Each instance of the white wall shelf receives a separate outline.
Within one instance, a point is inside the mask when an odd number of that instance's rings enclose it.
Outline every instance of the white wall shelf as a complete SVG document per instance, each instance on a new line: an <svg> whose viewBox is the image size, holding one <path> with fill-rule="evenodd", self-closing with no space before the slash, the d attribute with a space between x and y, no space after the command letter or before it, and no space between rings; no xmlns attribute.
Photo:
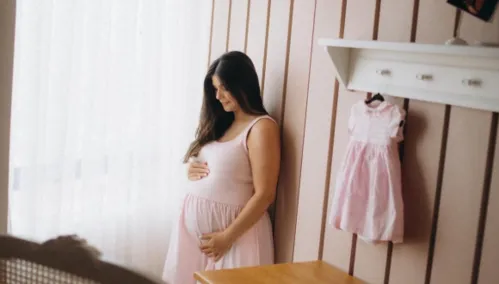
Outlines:
<svg viewBox="0 0 499 284"><path fill-rule="evenodd" d="M335 39L320 39L319 44L325 47L333 63L337 79L343 87L349 90L385 94L393 96L492 111L499 111L499 48L495 47L444 45L366 41Z"/></svg>

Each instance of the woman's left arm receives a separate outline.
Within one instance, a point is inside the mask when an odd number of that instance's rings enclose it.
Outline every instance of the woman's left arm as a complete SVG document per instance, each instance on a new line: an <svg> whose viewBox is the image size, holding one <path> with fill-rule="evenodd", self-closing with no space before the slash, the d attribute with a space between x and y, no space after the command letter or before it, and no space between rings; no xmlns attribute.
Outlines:
<svg viewBox="0 0 499 284"><path fill-rule="evenodd" d="M276 190L280 168L280 154L281 156L279 127L276 123L268 119L263 119L254 125L248 137L247 141L249 157L251 165L255 193L254 194L231 225L226 229L226 233L231 240L235 241L257 222L267 210L274 200L276 195Z"/></svg>
<svg viewBox="0 0 499 284"><path fill-rule="evenodd" d="M278 125L274 122L268 119L263 119L254 125L249 134L247 139L248 151L252 172L255 193L246 204L234 221L222 232L218 232L210 234L204 235L202 239L210 243L201 246L202 251L218 260L230 246L259 220L267 210L274 200L276 195L276 190L280 168L281 147L280 146L280 134Z"/></svg>

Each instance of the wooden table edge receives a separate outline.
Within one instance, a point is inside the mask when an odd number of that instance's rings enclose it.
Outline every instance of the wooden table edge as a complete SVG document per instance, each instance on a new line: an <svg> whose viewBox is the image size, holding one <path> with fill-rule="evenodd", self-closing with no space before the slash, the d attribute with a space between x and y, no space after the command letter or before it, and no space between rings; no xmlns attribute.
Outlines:
<svg viewBox="0 0 499 284"><path fill-rule="evenodd" d="M263 267L268 267L272 266L274 267L294 265L312 264L316 263L318 265L324 265L335 270L339 273L341 273L343 277L347 277L349 278L347 283L354 284L364 284L366 283L350 275L338 268L328 263L321 260L317 260L313 261L307 261L291 263L282 263L260 266ZM198 281L202 284L217 284L205 278L208 277L202 274L206 272L211 273L214 271L199 271L194 273L194 279ZM244 270L249 268L254 269L258 267L243 267L241 268L223 269L224 271L231 270Z"/></svg>

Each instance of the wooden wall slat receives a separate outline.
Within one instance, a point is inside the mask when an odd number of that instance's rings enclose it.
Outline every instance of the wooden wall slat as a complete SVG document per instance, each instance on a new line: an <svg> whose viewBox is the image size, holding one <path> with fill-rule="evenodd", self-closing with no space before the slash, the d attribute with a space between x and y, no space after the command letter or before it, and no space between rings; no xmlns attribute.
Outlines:
<svg viewBox="0 0 499 284"><path fill-rule="evenodd" d="M411 39L412 19L414 4L415 0L382 0L381 2L379 23L378 40L383 41L409 42Z"/></svg>
<svg viewBox="0 0 499 284"><path fill-rule="evenodd" d="M247 20L248 12L248 0L237 0L232 2L230 18L230 26L229 35L228 50L231 51L235 50L244 52L245 48L248 19Z"/></svg>
<svg viewBox="0 0 499 284"><path fill-rule="evenodd" d="M334 143L331 170L331 175L328 211L330 211L330 203L335 191L336 174L341 165L348 142L348 138L347 123L351 106L358 101L364 99L366 95L365 93L350 92L340 88L338 97L334 137ZM344 27L344 38L349 39L358 39L367 40L372 39L374 27L376 0L350 0L346 2L346 11ZM328 262L346 271L350 269L350 261L352 241L352 234L343 231L334 229L328 224L325 229L323 259ZM361 276L366 276L363 272L364 265L361 260L357 262L358 257L356 255L355 270L360 266ZM355 271L356 276L358 271Z"/></svg>
<svg viewBox="0 0 499 284"><path fill-rule="evenodd" d="M266 70L264 79L265 81L265 86L263 98L264 104L271 116L281 125L282 119L284 96L284 88L286 72L286 64L288 56L288 48L291 14L291 0L284 0L280 1L271 1L268 37L267 58L265 65Z"/></svg>
<svg viewBox="0 0 499 284"><path fill-rule="evenodd" d="M263 78L262 73L263 75L264 58L266 46L267 18L268 9L270 6L270 1L266 0L250 0L249 17L247 41L247 47L246 52L253 62L260 80L260 86L262 86Z"/></svg>
<svg viewBox="0 0 499 284"><path fill-rule="evenodd" d="M214 6L212 26L211 41L210 63L221 55L226 52L227 46L228 35L229 27L229 13L231 2L231 0L214 0Z"/></svg>
<svg viewBox="0 0 499 284"><path fill-rule="evenodd" d="M330 154L332 140L330 131L334 115L333 111L335 100L335 84L333 67L327 54L322 47L317 44L318 39L322 37L336 38L340 36L342 0L317 0L315 22L314 40L308 97L302 167L300 185L300 192L298 206L298 213L294 254L293 261L308 261L318 259L321 254L321 240L324 210L326 210L324 200L329 172Z"/></svg>
<svg viewBox="0 0 499 284"><path fill-rule="evenodd" d="M464 39L470 44L475 44L478 42L490 42L499 43L499 12L496 12L491 22L485 22L478 19L466 13L462 14L460 27L459 36Z"/></svg>
<svg viewBox="0 0 499 284"><path fill-rule="evenodd" d="M478 280L477 284L497 284L499 277L499 271L498 267L499 259L499 193L499 138L497 133L496 135L496 142L492 177L486 221L485 227L482 254Z"/></svg>
<svg viewBox="0 0 499 284"><path fill-rule="evenodd" d="M393 247L390 277L390 283L420 284L424 282L427 267L428 255L433 217L435 197L438 176L442 137L445 115L445 105L433 104L412 100L409 104L409 110L407 118L406 133L404 148L403 175L403 189L405 224L405 238L404 243Z"/></svg>
<svg viewBox="0 0 499 284"><path fill-rule="evenodd" d="M359 238L357 238L356 252L355 263L354 275L359 278L369 283L383 283L385 276L385 268L386 264L387 252L388 247L387 244L380 244L376 245L368 244Z"/></svg>
<svg viewBox="0 0 499 284"><path fill-rule="evenodd" d="M459 36L464 39L470 44L476 44L479 42L489 42L497 44L499 43L499 12L494 14L493 19L489 22L485 22L478 19L468 14L463 13L461 17L461 22L459 32Z"/></svg>
<svg viewBox="0 0 499 284"><path fill-rule="evenodd" d="M346 0L346 11L344 33L344 38L348 39L361 40L372 40L374 28L376 2L379 0L369 0L365 1L359 0Z"/></svg>
<svg viewBox="0 0 499 284"><path fill-rule="evenodd" d="M452 38L454 25L455 9L444 1L426 0L420 0L419 11L419 16L417 26L416 38L418 43L434 43L443 44L448 39Z"/></svg>
<svg viewBox="0 0 499 284"><path fill-rule="evenodd" d="M293 19L291 31L288 72L286 82L286 89L283 118L283 150L280 180L278 185L275 235L277 252L275 259L279 262L292 261L297 212L298 193L302 156L304 127L309 75L310 57L314 23L315 1L307 0L294 0Z"/></svg>
<svg viewBox="0 0 499 284"><path fill-rule="evenodd" d="M488 143L491 118L491 113L456 107L452 107L449 126L449 132L444 172L434 256L431 283L470 283L477 229L478 224Z"/></svg>
<svg viewBox="0 0 499 284"><path fill-rule="evenodd" d="M291 0L284 0L282 1L271 1L269 16L267 55L264 66L265 70L263 81L265 83L265 87L262 91L264 105L269 113L277 122L282 127L282 117L283 111L285 78L287 75L287 70L289 39L289 34L291 26ZM276 202L269 209L270 216L274 226L275 224Z"/></svg>

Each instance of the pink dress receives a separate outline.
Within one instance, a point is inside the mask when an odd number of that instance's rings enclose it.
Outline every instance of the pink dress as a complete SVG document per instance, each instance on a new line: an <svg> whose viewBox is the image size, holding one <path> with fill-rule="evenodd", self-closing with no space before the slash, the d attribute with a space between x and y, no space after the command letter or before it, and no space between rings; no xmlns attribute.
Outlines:
<svg viewBox="0 0 499 284"><path fill-rule="evenodd" d="M397 106L385 101L374 105L366 105L364 101L360 101L352 106L348 125L350 140L340 169L337 176L331 211L329 216L330 222L335 228L356 234L362 239L368 242L390 241L397 243L403 242L403 229L404 223L402 194L401 189L401 166L398 151L398 142L403 141L402 126L405 116L405 111Z"/></svg>
<svg viewBox="0 0 499 284"><path fill-rule="evenodd" d="M251 128L259 119L272 119L266 115L253 120L246 129L234 139L226 142L213 142L204 146L198 156L199 160L207 162L210 172L208 176L197 181L188 181L187 193L183 201L182 211L179 220L173 230L163 274L163 279L170 284L185 284L196 283L192 275L197 271L234 268L246 266L253 266L269 264L273 264L273 239L270 219L267 213L251 228L236 241L228 252L217 262L203 254L199 248L199 235L223 230L231 224L254 193L253 179L247 150L246 139Z"/></svg>

